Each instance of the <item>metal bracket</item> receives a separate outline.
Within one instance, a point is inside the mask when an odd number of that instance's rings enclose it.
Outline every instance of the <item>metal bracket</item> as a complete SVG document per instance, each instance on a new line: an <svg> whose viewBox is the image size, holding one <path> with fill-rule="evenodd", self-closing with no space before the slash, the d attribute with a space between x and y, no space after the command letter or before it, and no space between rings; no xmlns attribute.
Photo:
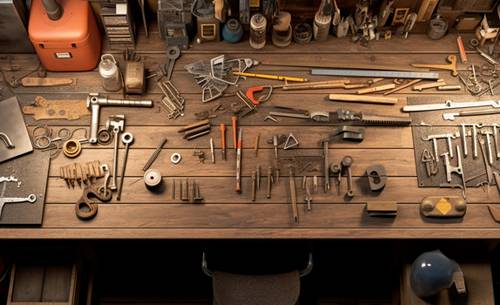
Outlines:
<svg viewBox="0 0 500 305"><path fill-rule="evenodd" d="M15 146L11 140L6 133L2 132L0 132L0 138L5 144L8 149L12 149L16 147Z"/></svg>

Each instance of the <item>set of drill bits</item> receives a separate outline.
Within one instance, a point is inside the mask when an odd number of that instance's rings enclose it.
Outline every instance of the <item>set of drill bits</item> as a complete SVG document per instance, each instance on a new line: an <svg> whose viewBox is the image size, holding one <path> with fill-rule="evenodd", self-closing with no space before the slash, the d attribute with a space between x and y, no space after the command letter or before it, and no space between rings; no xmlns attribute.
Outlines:
<svg viewBox="0 0 500 305"><path fill-rule="evenodd" d="M211 132L211 128L210 121L206 119L193 124L188 125L178 130L179 133L184 133L183 138L189 141L208 134Z"/></svg>
<svg viewBox="0 0 500 305"><path fill-rule="evenodd" d="M74 188L76 184L80 187L87 185L91 185L98 178L103 177L105 173L101 170L101 162L96 160L81 164L82 163L74 163L64 166L60 167L59 171L60 173L60 178L64 179L68 187Z"/></svg>

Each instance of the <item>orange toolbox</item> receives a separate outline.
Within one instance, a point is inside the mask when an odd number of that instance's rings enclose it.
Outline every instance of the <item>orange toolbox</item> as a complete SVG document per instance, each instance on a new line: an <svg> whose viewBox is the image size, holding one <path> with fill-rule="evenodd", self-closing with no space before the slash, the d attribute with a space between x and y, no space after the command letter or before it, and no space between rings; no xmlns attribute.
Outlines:
<svg viewBox="0 0 500 305"><path fill-rule="evenodd" d="M28 30L31 42L34 46L42 65L49 71L84 71L93 70L97 65L100 56L101 48L101 36L91 6L87 0L51 0L53 1L32 0ZM59 6L57 14L47 15L47 7L49 12L53 12L54 6ZM50 6L45 6L43 2L49 2Z"/></svg>

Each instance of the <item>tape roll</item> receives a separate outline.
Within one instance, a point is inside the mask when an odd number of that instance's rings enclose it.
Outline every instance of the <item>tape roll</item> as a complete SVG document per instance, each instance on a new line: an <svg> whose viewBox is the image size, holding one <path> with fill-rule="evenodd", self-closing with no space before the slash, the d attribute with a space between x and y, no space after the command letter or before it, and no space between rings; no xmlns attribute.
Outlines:
<svg viewBox="0 0 500 305"><path fill-rule="evenodd" d="M154 169L150 169L146 171L144 175L144 181L145 185L149 188L155 188L159 186L162 182L162 176L160 172L158 170Z"/></svg>

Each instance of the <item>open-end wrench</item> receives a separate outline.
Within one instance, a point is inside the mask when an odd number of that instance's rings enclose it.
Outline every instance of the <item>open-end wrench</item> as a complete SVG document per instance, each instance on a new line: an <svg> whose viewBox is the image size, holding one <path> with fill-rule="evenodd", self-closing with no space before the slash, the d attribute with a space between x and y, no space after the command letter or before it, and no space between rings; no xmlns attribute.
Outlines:
<svg viewBox="0 0 500 305"><path fill-rule="evenodd" d="M347 177L347 190L346 195L349 199L354 197L354 193L352 188L353 184L352 177L352 169L351 167L353 162L353 158L350 156L345 156L342 160L341 162L342 170L346 173Z"/></svg>
<svg viewBox="0 0 500 305"><path fill-rule="evenodd" d="M121 177L119 186L116 199L120 201L122 192L125 175L126 166L127 162L130 144L133 143L134 138L131 132L126 132L122 134L121 138L122 142L125 146L125 152L122 164Z"/></svg>
<svg viewBox="0 0 500 305"><path fill-rule="evenodd" d="M31 194L27 196L29 197L6 197L0 198L0 217L2 216L3 208L5 204L12 203L22 203L26 202L34 204L33 203L37 200L37 196L35 194Z"/></svg>
<svg viewBox="0 0 500 305"><path fill-rule="evenodd" d="M167 54L168 61L166 65L166 72L167 70L166 79L168 81L170 81L174 68L176 60L180 57L180 51L179 47L175 46L171 46L169 47L168 47L166 52Z"/></svg>
<svg viewBox="0 0 500 305"><path fill-rule="evenodd" d="M99 188L99 192L103 194L106 198L108 196L108 192L109 190L108 186L110 178L110 173L109 166L106 164L101 164L100 167L101 170L104 174L104 178L103 185Z"/></svg>
<svg viewBox="0 0 500 305"><path fill-rule="evenodd" d="M114 115L109 117L108 121L106 123L106 129L111 130L114 135L114 140L113 163L113 176L110 187L111 190L117 190L118 161L118 153L119 139L119 135L124 129L125 119L125 115Z"/></svg>

